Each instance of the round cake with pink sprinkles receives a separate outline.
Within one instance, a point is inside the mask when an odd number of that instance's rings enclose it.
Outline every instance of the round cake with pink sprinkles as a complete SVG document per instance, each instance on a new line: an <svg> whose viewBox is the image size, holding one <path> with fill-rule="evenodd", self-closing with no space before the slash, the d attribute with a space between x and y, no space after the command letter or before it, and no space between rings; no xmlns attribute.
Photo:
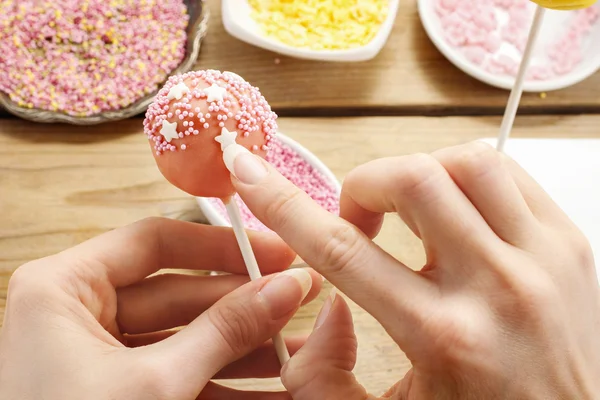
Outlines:
<svg viewBox="0 0 600 400"><path fill-rule="evenodd" d="M227 198L235 192L230 179L230 174L223 161L223 151L230 142L240 145L264 158L269 148L270 143L277 131L276 115L258 89L233 72L207 71L194 71L171 77L159 92L155 100L147 110L144 128L160 171L173 184L193 196Z"/></svg>
<svg viewBox="0 0 600 400"><path fill-rule="evenodd" d="M22 107L61 112L72 116L83 117L124 108L156 90L185 57L186 33L189 17L183 0L1 0L0 5L0 90L8 95L12 101Z"/></svg>

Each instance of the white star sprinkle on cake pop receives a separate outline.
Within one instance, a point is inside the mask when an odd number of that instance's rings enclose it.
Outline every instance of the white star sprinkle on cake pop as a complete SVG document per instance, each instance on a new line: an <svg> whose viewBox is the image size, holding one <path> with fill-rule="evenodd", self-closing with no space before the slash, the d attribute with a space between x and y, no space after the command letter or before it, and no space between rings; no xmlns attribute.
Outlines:
<svg viewBox="0 0 600 400"><path fill-rule="evenodd" d="M167 96L168 99L170 100L174 99L179 100L183 97L183 94L191 92L190 91L189 87L183 82L181 82L171 88Z"/></svg>
<svg viewBox="0 0 600 400"><path fill-rule="evenodd" d="M172 123L167 122L169 121L164 120L162 123L162 127L160 133L165 139L168 143L170 143L172 139L176 139L180 137L179 136L177 130L177 124L176 122Z"/></svg>
<svg viewBox="0 0 600 400"><path fill-rule="evenodd" d="M236 142L237 132L235 131L230 132L224 127L221 132L220 136L215 137L215 140L221 144L221 150L224 151L228 146L236 144Z"/></svg>
<svg viewBox="0 0 600 400"><path fill-rule="evenodd" d="M207 96L207 102L211 102L224 101L224 96L226 92L226 88L221 87L214 83L209 87L205 89L204 88L204 92Z"/></svg>

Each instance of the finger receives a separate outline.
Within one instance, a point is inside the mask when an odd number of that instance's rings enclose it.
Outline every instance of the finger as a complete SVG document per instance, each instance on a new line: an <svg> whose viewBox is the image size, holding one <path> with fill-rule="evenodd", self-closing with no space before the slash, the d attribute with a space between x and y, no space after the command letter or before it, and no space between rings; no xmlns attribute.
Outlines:
<svg viewBox="0 0 600 400"><path fill-rule="evenodd" d="M266 378L279 377L281 372L281 365L274 347L272 341L269 341L239 360L233 362L217 373L214 379L234 379L257 378ZM290 355L296 354L306 341L306 337L298 337L294 338L285 338L286 344L289 351Z"/></svg>
<svg viewBox="0 0 600 400"><path fill-rule="evenodd" d="M187 398L192 393L199 393L201 388L219 371L226 366L248 354L279 332L296 312L312 285L319 285L322 279L314 272L302 269L292 269L282 273L250 282L224 297L189 325L176 334L152 346L144 347L143 356L155 363L159 363L164 369L164 373L173 374L169 377L179 391L175 397Z"/></svg>
<svg viewBox="0 0 600 400"><path fill-rule="evenodd" d="M351 313L344 299L333 292L325 301L322 311L316 321L314 330L304 346L287 362L282 371L282 381L285 387L295 400L334 399L363 400L367 398L366 391L357 381L352 372L356 362L357 343Z"/></svg>
<svg viewBox="0 0 600 400"><path fill-rule="evenodd" d="M548 225L564 228L565 227L574 228L572 221L535 179L528 174L518 163L508 156L504 156L505 164L513 177L529 208L535 217L541 222Z"/></svg>
<svg viewBox="0 0 600 400"><path fill-rule="evenodd" d="M267 163L249 154L240 156L235 163L236 170L240 170L239 176L245 181L233 179L236 189L256 217L276 232L298 253L300 257L361 306L388 328L398 333L397 339L415 333L406 326L420 326L421 319L433 305L437 290L433 283L406 267L376 245L354 226L321 208L305 193L292 184ZM253 181L243 174L256 170L258 178ZM395 311L394 318L390 317L389 308ZM258 167L250 165L255 161L259 163Z"/></svg>
<svg viewBox="0 0 600 400"><path fill-rule="evenodd" d="M258 378L265 378L280 377L281 365L271 339L247 355L240 359L226 366L215 375L214 379L235 379ZM150 345L161 341L175 334L179 330L165 330L167 331L154 332L146 334L130 335L126 335L126 343L128 347L132 348ZM303 346L306 341L306 337L294 337L284 339L290 355L294 354Z"/></svg>
<svg viewBox="0 0 600 400"><path fill-rule="evenodd" d="M136 282L163 268L172 268L196 270L209 269L242 274L246 274L245 265L232 230L227 228L215 227L181 221L159 218L149 218L128 226L101 235L65 252L74 255L82 261L82 265L89 265L90 272L106 274L115 287L123 287ZM288 267L296 255L275 235L268 233L249 232L251 243L264 274L280 271Z"/></svg>
<svg viewBox="0 0 600 400"><path fill-rule="evenodd" d="M465 256L486 251L491 243L500 243L499 239L490 228L480 214L452 180L442 165L429 155L414 155L376 160L356 168L345 178L343 195L352 198L359 206L372 213L397 212L412 230L423 239L429 262L434 262L442 253L448 260L448 255L452 255L456 265L465 265L460 260ZM341 214L351 222L365 225L360 219L355 221L356 214L348 214L342 209Z"/></svg>
<svg viewBox="0 0 600 400"><path fill-rule="evenodd" d="M539 224L529 207L505 163L505 157L491 146L482 142L474 142L469 144L443 149L432 154L444 167L458 186L476 208L495 233L506 242L517 246L525 244L531 240L532 233L539 228Z"/></svg>
<svg viewBox="0 0 600 400"><path fill-rule="evenodd" d="M286 392L270 392L248 391L244 391L226 387L213 382L209 382L197 398L197 400L290 400L293 398Z"/></svg>
<svg viewBox="0 0 600 400"><path fill-rule="evenodd" d="M354 225L362 231L365 235L371 239L375 238L379 233L383 225L385 214L381 212L373 212L362 207L357 201L352 198L352 195L346 191L344 185L342 191L340 198L340 216ZM416 231L415 234L419 235Z"/></svg>
<svg viewBox="0 0 600 400"><path fill-rule="evenodd" d="M145 279L138 283L118 290L117 295L117 320L121 333L137 334L164 330L181 326L187 325L220 299L226 295L249 281L249 277L240 275L202 276L195 276L176 274L163 274ZM317 284L312 286L302 304L312 301L319 294L321 284ZM310 271L316 276L316 272Z"/></svg>

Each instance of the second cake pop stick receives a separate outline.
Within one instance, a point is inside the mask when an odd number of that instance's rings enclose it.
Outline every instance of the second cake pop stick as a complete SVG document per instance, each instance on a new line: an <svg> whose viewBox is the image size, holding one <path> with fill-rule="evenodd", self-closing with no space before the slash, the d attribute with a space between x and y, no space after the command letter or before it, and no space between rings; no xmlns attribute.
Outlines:
<svg viewBox="0 0 600 400"><path fill-rule="evenodd" d="M546 9L540 6L536 6L536 10L528 40L515 82L515 84L511 92L502 123L497 143L497 150L502 152L512 130L523 91L523 88L526 75L539 34L542 26Z"/></svg>
<svg viewBox="0 0 600 400"><path fill-rule="evenodd" d="M228 198L230 199L223 200L240 249L249 275L252 281L262 277L258 264L243 224L239 208L234 198ZM282 366L290 359L290 356L284 340L282 334L278 333L273 339L273 343L278 357Z"/></svg>

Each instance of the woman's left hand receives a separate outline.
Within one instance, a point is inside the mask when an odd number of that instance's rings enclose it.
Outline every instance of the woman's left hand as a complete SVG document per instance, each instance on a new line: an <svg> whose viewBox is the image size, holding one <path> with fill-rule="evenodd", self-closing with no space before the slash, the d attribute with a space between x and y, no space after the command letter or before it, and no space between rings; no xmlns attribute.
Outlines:
<svg viewBox="0 0 600 400"><path fill-rule="evenodd" d="M315 297L321 286L321 277L312 270L291 270L248 283L242 258L231 230L157 218L152 218L105 234L62 253L27 264L17 270L10 281L3 329L0 339L0 399L38 400L93 399L193 400L199 398L289 399L288 393L250 393L238 392L210 382L214 376L221 379L279 376L280 366L269 338L281 330L302 303ZM292 251L273 234L250 234L252 245L264 273L276 273L287 269L294 257ZM232 274L214 277L173 274L151 275L164 268L219 270ZM292 353L304 343L297 338L287 343ZM178 332L172 328L187 326Z"/></svg>

